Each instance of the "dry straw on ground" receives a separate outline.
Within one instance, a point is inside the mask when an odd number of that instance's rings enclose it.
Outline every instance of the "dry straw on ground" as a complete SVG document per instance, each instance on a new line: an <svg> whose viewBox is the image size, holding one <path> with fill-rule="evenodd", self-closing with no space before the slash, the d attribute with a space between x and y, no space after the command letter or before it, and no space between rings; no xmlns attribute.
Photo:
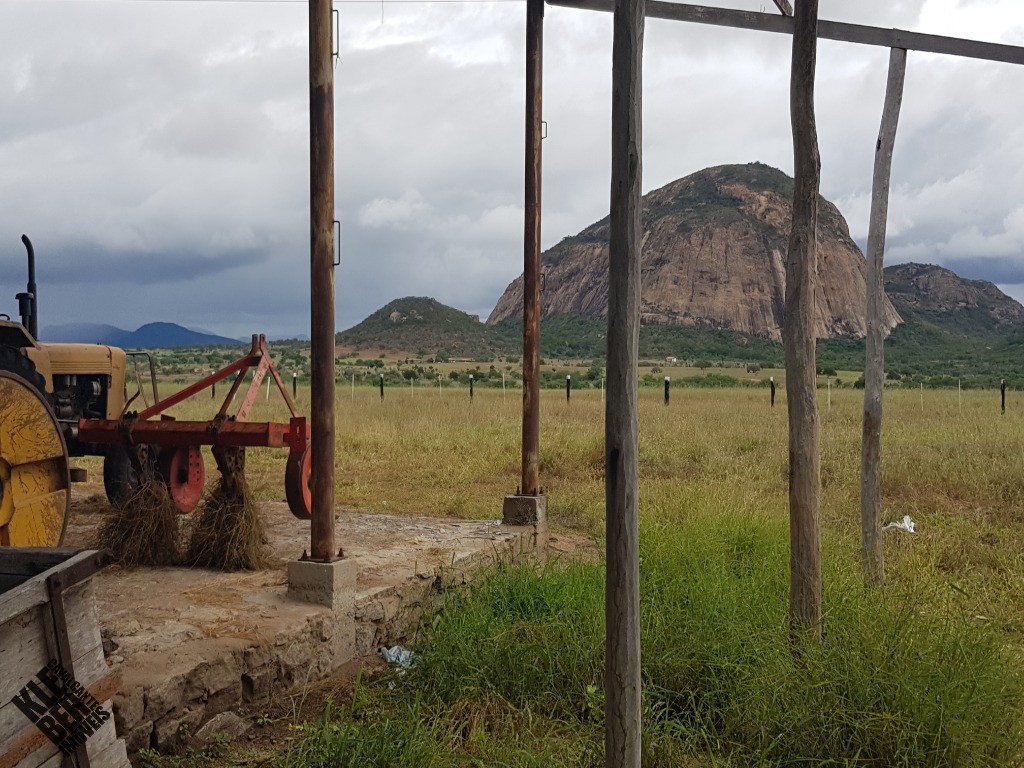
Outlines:
<svg viewBox="0 0 1024 768"><path fill-rule="evenodd" d="M110 550L116 561L125 566L156 565L168 565L176 563L179 556L178 547L179 513L169 496L165 484L155 479L144 483L129 493L116 505L99 530L98 546Z"/></svg>
<svg viewBox="0 0 1024 768"><path fill-rule="evenodd" d="M185 564L219 568L227 571L263 569L273 565L273 558L269 549L261 516L244 479L236 489L221 480L203 500L193 515L194 519L187 551L184 558Z"/></svg>

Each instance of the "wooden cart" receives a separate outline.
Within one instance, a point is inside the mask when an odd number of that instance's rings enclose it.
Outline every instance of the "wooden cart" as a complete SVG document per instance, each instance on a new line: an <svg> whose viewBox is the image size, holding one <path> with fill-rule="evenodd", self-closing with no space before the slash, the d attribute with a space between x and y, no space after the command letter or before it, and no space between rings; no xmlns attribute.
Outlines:
<svg viewBox="0 0 1024 768"><path fill-rule="evenodd" d="M0 768L59 768L66 765L81 768L130 768L124 742L116 737L111 705L112 696L120 687L120 677L108 669L104 656L91 576L110 562L107 552L45 549L0 548Z"/></svg>

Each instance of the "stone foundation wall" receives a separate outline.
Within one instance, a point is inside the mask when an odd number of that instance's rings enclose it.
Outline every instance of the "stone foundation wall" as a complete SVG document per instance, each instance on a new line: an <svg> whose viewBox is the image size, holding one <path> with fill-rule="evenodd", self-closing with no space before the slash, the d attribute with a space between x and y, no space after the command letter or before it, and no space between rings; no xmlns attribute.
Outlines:
<svg viewBox="0 0 1024 768"><path fill-rule="evenodd" d="M192 669L146 689L140 687L122 692L113 699L113 712L117 733L124 739L130 755L148 747L163 753L179 753L191 734L216 715L250 702L264 701L291 688L320 680L351 659L377 653L380 647L412 642L422 617L441 608L448 591L470 584L483 568L499 561L508 562L531 553L536 543L529 531L489 550L454 557L450 564L419 566L416 573L402 584L357 593L353 617L339 617L327 611L310 616L305 624L276 637L203 662Z"/></svg>

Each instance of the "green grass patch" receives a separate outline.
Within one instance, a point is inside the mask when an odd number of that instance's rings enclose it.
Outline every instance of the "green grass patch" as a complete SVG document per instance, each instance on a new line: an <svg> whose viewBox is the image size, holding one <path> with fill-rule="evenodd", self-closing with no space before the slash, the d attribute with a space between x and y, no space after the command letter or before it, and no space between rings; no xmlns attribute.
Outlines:
<svg viewBox="0 0 1024 768"><path fill-rule="evenodd" d="M784 522L739 512L726 517L701 514L681 523L645 523L641 541L645 764L654 766L705 765L712 759L738 765L981 766L1013 764L1021 755L1022 675L999 633L971 616L932 610L935 600L926 587L891 585L881 592L866 592L855 569L827 566L825 637L820 644L793 648L787 634L788 538ZM290 755L290 766L600 765L603 719L603 567L599 564L573 563L537 569L521 566L497 569L469 593L456 597L426 631L421 662L404 676L394 676L370 689L351 710L330 713ZM828 552L826 563L849 562L848 552Z"/></svg>

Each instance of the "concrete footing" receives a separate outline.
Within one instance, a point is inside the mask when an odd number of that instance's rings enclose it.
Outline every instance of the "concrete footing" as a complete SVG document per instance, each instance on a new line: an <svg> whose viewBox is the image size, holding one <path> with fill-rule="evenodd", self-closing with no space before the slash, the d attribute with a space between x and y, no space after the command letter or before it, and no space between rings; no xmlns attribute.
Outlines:
<svg viewBox="0 0 1024 768"><path fill-rule="evenodd" d="M291 561L287 563L288 588L287 594L290 599L329 607L337 614L351 616L353 611L358 570L356 562L350 559L327 563L304 560Z"/></svg>
<svg viewBox="0 0 1024 768"><path fill-rule="evenodd" d="M516 495L506 496L503 503L503 513L502 524L509 526L532 526L534 531L532 546L540 555L545 551L548 540L548 524L546 508L546 495L541 494L536 496Z"/></svg>

